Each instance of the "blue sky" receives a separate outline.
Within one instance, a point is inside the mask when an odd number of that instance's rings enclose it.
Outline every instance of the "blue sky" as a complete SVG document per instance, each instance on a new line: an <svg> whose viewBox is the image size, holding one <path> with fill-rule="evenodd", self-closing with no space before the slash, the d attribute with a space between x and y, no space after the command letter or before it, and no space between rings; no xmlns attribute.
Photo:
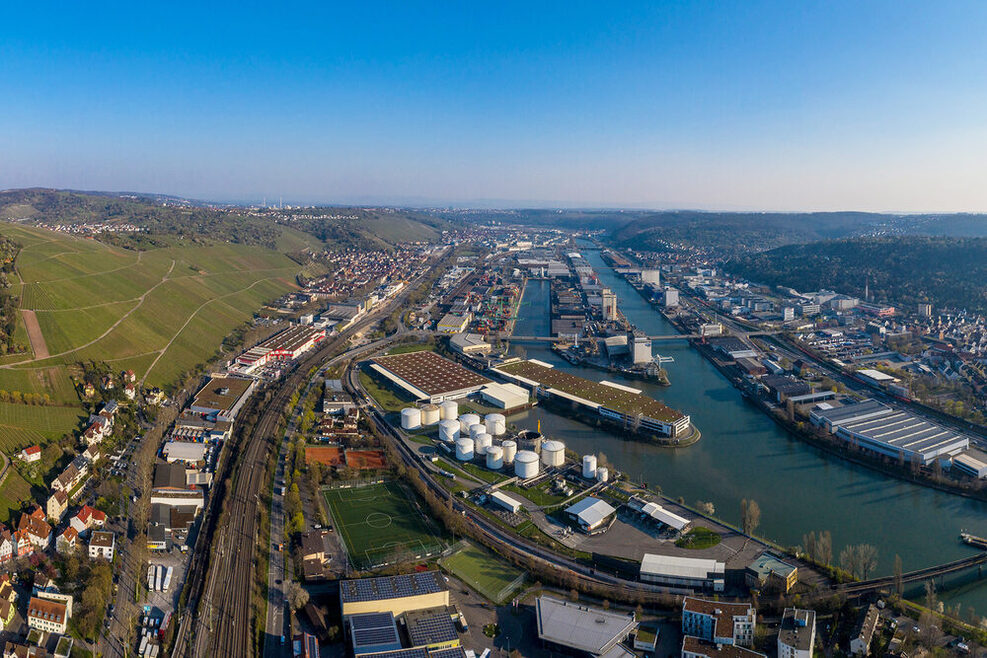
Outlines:
<svg viewBox="0 0 987 658"><path fill-rule="evenodd" d="M987 56L987 4L979 2L735 2L602 3L440 2L200 4L94 3L5 3L0 10L0 188L43 186L169 193L218 200L274 199L301 202L607 206L728 209L987 210Z"/></svg>

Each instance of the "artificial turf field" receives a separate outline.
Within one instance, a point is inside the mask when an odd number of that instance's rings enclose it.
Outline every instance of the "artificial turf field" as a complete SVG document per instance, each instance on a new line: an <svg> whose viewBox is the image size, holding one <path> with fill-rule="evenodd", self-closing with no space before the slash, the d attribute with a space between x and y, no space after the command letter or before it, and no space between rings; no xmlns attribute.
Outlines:
<svg viewBox="0 0 987 658"><path fill-rule="evenodd" d="M395 482L384 482L363 487L325 490L324 496L337 530L343 538L353 566L360 569L372 568L407 559L417 559L442 552L444 545L432 521L425 517L412 499L413 494Z"/></svg>
<svg viewBox="0 0 987 658"><path fill-rule="evenodd" d="M503 603L522 583L525 572L509 564L500 558L471 544L467 544L465 548L438 561L441 566L468 584L486 598L495 603Z"/></svg>

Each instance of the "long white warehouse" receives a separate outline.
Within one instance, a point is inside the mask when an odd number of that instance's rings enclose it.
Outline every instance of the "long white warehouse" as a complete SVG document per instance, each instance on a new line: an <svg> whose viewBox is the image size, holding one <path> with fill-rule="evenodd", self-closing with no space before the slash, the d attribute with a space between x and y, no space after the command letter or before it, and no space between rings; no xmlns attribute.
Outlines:
<svg viewBox="0 0 987 658"><path fill-rule="evenodd" d="M715 592L722 592L725 587L725 563L710 559L692 558L664 555L644 554L640 570L640 579L644 582L695 589L710 589Z"/></svg>

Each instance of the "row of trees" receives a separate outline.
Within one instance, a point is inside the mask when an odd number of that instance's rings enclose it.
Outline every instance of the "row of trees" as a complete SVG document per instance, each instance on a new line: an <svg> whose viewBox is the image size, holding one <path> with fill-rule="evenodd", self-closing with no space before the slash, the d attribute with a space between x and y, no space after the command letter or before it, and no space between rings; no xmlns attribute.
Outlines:
<svg viewBox="0 0 987 658"><path fill-rule="evenodd" d="M54 404L49 394L23 393L19 391L12 391L0 390L0 402L7 402L17 404L23 404L33 406L46 406Z"/></svg>

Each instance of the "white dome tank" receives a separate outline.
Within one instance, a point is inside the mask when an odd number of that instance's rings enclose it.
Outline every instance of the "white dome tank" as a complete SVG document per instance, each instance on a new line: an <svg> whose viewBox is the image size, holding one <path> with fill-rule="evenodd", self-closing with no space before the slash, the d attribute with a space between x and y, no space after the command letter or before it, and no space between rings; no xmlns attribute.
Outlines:
<svg viewBox="0 0 987 658"><path fill-rule="evenodd" d="M486 429L484 425L480 423L475 423L468 428L470 438L475 439L478 435L486 433Z"/></svg>
<svg viewBox="0 0 987 658"><path fill-rule="evenodd" d="M464 414L460 416L461 433L463 434L467 433L472 425L480 423L480 415L470 413L468 414Z"/></svg>
<svg viewBox="0 0 987 658"><path fill-rule="evenodd" d="M439 422L439 437L442 441L451 443L457 440L460 436L460 425L457 419L444 419Z"/></svg>
<svg viewBox="0 0 987 658"><path fill-rule="evenodd" d="M495 413L485 415L484 422L487 429L487 432L494 436L499 436L505 433L506 429L506 419L503 414Z"/></svg>
<svg viewBox="0 0 987 658"><path fill-rule="evenodd" d="M458 403L452 400L448 400L441 403L440 409L441 420L456 420L458 417Z"/></svg>
<svg viewBox="0 0 987 658"><path fill-rule="evenodd" d="M565 445L560 441L550 440L542 443L541 456L542 463L547 467L558 467L564 465L565 455L564 457Z"/></svg>
<svg viewBox="0 0 987 658"><path fill-rule="evenodd" d="M582 459L582 476L587 479L595 479L597 470L597 459L595 455L584 455Z"/></svg>
<svg viewBox="0 0 987 658"><path fill-rule="evenodd" d="M512 440L507 440L502 443L503 455L503 460L505 464L510 464L514 461L517 450L517 443Z"/></svg>
<svg viewBox="0 0 987 658"><path fill-rule="evenodd" d="M433 404L427 404L421 408L422 416L422 423L425 425L434 425L438 423L440 419L440 411L438 406Z"/></svg>
<svg viewBox="0 0 987 658"><path fill-rule="evenodd" d="M500 470L503 466L503 449L498 446L491 446L487 448L486 455L486 468L493 470Z"/></svg>
<svg viewBox="0 0 987 658"><path fill-rule="evenodd" d="M414 408L406 408L401 411L401 425L402 429L409 430L417 429L421 427L421 410Z"/></svg>
<svg viewBox="0 0 987 658"><path fill-rule="evenodd" d="M465 438L461 438L456 441L456 458L460 461L468 461L472 460L474 455L473 442L472 440Z"/></svg>
<svg viewBox="0 0 987 658"><path fill-rule="evenodd" d="M477 435L474 440L474 451L476 455L481 456L487 453L488 448L492 447L492 436L485 432Z"/></svg>
<svg viewBox="0 0 987 658"><path fill-rule="evenodd" d="M526 479L537 476L539 470L539 464L538 455L532 451L527 451L523 450L516 453L514 463L515 475L522 479Z"/></svg>
<svg viewBox="0 0 987 658"><path fill-rule="evenodd" d="M608 469L605 467L599 467L596 473L598 482L608 482Z"/></svg>

